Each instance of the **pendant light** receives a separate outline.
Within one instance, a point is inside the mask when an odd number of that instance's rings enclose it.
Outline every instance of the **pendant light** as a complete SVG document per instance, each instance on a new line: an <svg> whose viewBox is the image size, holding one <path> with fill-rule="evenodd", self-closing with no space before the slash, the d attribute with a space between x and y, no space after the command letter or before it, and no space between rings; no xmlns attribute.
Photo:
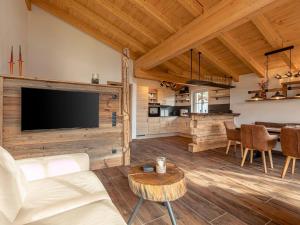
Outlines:
<svg viewBox="0 0 300 225"><path fill-rule="evenodd" d="M258 92L256 93L255 94L253 97L252 96L250 100L253 101L262 101L263 99Z"/></svg>
<svg viewBox="0 0 300 225"><path fill-rule="evenodd" d="M198 52L198 79L196 78L193 79L193 49L191 49L190 52L190 80L188 80L185 84L185 85L190 86L205 86L216 87L226 89L232 88L236 87L229 84L217 83L212 81L202 80L201 77L201 52Z"/></svg>
<svg viewBox="0 0 300 225"><path fill-rule="evenodd" d="M285 96L284 95L279 92L281 91L277 91L271 98L271 99L276 100L285 99Z"/></svg>
<svg viewBox="0 0 300 225"><path fill-rule="evenodd" d="M299 93L295 95L294 98L300 98L300 93Z"/></svg>

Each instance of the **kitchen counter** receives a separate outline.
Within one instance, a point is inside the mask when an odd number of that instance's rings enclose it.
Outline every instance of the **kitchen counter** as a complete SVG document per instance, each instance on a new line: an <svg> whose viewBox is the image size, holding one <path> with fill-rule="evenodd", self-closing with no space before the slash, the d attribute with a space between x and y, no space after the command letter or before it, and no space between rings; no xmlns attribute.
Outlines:
<svg viewBox="0 0 300 225"><path fill-rule="evenodd" d="M148 135L156 135L175 134L183 134L190 135L190 120L192 120L188 117L170 116L167 116L163 117L149 117L148 120Z"/></svg>
<svg viewBox="0 0 300 225"><path fill-rule="evenodd" d="M221 116L219 115L226 116L238 116L241 114L235 113L225 113L220 112L216 113L190 113L191 117L192 115L201 116Z"/></svg>
<svg viewBox="0 0 300 225"><path fill-rule="evenodd" d="M228 121L233 120L235 116L239 116L239 114L233 113L209 113L205 114L199 113L191 113L191 118L190 124L191 134L193 137L193 143L189 143L189 152L196 152L208 150L217 148L226 147L227 141L226 132L224 124L224 121Z"/></svg>

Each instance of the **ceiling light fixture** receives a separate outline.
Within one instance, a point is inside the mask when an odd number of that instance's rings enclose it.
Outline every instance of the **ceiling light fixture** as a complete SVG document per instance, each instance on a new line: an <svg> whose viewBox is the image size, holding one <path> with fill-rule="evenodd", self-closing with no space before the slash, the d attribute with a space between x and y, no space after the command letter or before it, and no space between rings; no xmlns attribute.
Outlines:
<svg viewBox="0 0 300 225"><path fill-rule="evenodd" d="M296 98L300 98L300 93L299 93L294 96Z"/></svg>
<svg viewBox="0 0 300 225"><path fill-rule="evenodd" d="M285 99L286 97L278 91L271 97L272 100L276 100Z"/></svg>
<svg viewBox="0 0 300 225"><path fill-rule="evenodd" d="M263 99L258 92L256 93L255 94L253 97L252 96L250 100L253 101L262 101Z"/></svg>
<svg viewBox="0 0 300 225"><path fill-rule="evenodd" d="M269 52L265 53L265 56L273 55L274 54L289 50L289 60L290 58L289 65L289 71L284 74L284 75L277 74L273 77L276 79L280 79L289 78L296 77L294 78L300 77L300 71L294 74L292 72L292 50L294 49L294 45L279 49Z"/></svg>
<svg viewBox="0 0 300 225"><path fill-rule="evenodd" d="M201 79L201 57L201 52L198 52L198 79L193 79L193 49L191 49L190 52L190 80L188 80L185 84L188 86L205 86L216 87L226 89L234 88L236 86L231 85L231 78L229 77L225 77L225 83L218 83L211 80L203 79ZM212 79L212 76L211 77Z"/></svg>

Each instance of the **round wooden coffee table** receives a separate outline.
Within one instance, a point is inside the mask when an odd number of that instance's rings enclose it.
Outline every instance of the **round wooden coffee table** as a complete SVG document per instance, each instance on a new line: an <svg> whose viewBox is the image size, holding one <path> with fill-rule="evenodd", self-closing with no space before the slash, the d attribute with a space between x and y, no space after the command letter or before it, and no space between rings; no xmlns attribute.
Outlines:
<svg viewBox="0 0 300 225"><path fill-rule="evenodd" d="M136 195L140 197L138 202L135 207L135 208L128 221L128 225L132 224L133 220L137 213L144 200L166 203L165 204L167 208L173 225L176 225L176 221L170 202L175 200L181 197L186 193L186 189L185 176L183 171L179 169L176 165L168 163L167 165L167 169L165 174L160 174L153 172L148 173L144 172L142 166L136 166L131 168L128 174L128 179L130 188Z"/></svg>

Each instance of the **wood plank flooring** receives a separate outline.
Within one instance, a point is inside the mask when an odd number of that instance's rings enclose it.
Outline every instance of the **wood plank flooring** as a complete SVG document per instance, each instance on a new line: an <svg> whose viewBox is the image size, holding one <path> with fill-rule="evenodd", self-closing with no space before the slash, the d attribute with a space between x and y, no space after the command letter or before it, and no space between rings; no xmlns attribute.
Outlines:
<svg viewBox="0 0 300 225"><path fill-rule="evenodd" d="M132 143L132 165L140 164L154 160L158 156L166 156L169 161L175 163L184 170L187 178L188 192L184 197L172 203L176 216L179 225L244 225L248 224L255 225L295 225L300 224L300 176L299 161L296 166L296 174L292 175L289 170L284 181L279 177L284 163L284 158L279 155L273 155L274 169L268 167L269 173L264 175L261 158L255 159L252 165L247 159L244 168L240 167L241 158L239 149L235 154L233 147L230 151L229 155L225 155L225 149L218 149L195 153L191 153L187 151L191 139L180 137L165 137L151 139L137 140ZM138 199L131 191L128 185L127 176L128 167L117 167L94 171L107 189L113 201L126 221L131 213ZM139 225L145 224L150 225L158 225L171 224L167 211L161 204L147 201L142 207L134 224Z"/></svg>

